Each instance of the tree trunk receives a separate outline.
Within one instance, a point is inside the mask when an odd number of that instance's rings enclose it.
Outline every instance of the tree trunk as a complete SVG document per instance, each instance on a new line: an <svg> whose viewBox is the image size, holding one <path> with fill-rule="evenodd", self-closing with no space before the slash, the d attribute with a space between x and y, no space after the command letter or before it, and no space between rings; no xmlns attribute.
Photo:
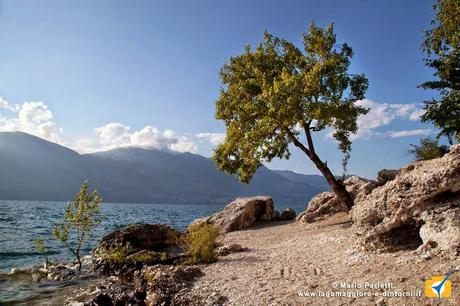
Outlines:
<svg viewBox="0 0 460 306"><path fill-rule="evenodd" d="M82 266L82 264L79 252L79 250L76 254L77 259L78 263L78 270L80 273Z"/></svg>
<svg viewBox="0 0 460 306"><path fill-rule="evenodd" d="M344 185L336 179L326 164L322 162L318 156L313 152L309 157L315 164L317 168L324 176L331 187L333 191L336 195L346 206L350 210L353 205L353 201L349 193L346 189Z"/></svg>
<svg viewBox="0 0 460 306"><path fill-rule="evenodd" d="M326 163L323 163L316 153L314 147L313 141L311 136L310 127L310 122L304 126L305 132L309 148L305 147L295 136L289 129L285 129L288 136L294 144L296 146L302 150L314 163L326 179L333 191L336 195L346 206L349 211L353 205L353 201L350 195L342 183L336 179L328 167Z"/></svg>

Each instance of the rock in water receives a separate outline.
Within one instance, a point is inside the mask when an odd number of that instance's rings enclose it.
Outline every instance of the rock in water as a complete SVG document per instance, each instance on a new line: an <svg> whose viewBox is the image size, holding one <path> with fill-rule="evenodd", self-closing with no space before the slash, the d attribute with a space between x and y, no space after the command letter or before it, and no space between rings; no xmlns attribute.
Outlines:
<svg viewBox="0 0 460 306"><path fill-rule="evenodd" d="M295 219L296 217L296 212L291 208L287 208L282 211L282 212L279 219L282 221L290 221Z"/></svg>
<svg viewBox="0 0 460 306"><path fill-rule="evenodd" d="M347 212L348 210L345 204L337 198L333 192L322 192L311 199L305 212L300 214L297 220L303 222L313 222L318 219L323 219L336 213L341 212ZM358 200L362 197L370 193L376 186L376 182L356 176L352 176L344 181L343 183L354 201Z"/></svg>
<svg viewBox="0 0 460 306"><path fill-rule="evenodd" d="M460 145L453 145L449 153L440 158L424 161L415 162L401 169L394 179L375 189L368 195L360 197L352 209L350 213L364 249L393 251L401 249L414 249L422 245L429 244L445 251L452 251L457 254L460 250Z"/></svg>
<svg viewBox="0 0 460 306"><path fill-rule="evenodd" d="M130 225L117 230L103 237L101 241L95 250L96 254L100 250L106 250L119 244L125 245L129 244L131 248L131 253L133 253L144 250L156 251L160 251L168 247L175 246L177 245L177 238L179 237L180 233L166 224L133 224L135 225Z"/></svg>
<svg viewBox="0 0 460 306"><path fill-rule="evenodd" d="M224 233L254 226L257 221L272 221L276 220L276 215L272 198L267 196L255 196L257 197L238 198L229 204L221 211L211 216L195 220L193 224L204 222L207 222L213 224L218 227L221 232Z"/></svg>
<svg viewBox="0 0 460 306"><path fill-rule="evenodd" d="M97 257L94 264L94 269L102 274L111 275L124 275L128 277L136 270L145 265L150 265L159 263L166 264L171 264L180 260L184 253L177 244L180 233L167 225L163 224L135 224L117 230L105 236L93 252Z"/></svg>

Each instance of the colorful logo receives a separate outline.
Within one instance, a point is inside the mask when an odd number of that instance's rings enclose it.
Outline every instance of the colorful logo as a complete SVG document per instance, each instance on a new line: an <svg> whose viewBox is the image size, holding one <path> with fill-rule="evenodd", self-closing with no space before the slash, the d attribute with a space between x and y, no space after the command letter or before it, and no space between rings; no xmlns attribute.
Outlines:
<svg viewBox="0 0 460 306"><path fill-rule="evenodd" d="M452 282L447 278L451 275L453 271L450 271L447 275L443 276L433 276L425 281L425 288L424 293L426 297L433 298L438 298L438 299L451 297L452 289Z"/></svg>

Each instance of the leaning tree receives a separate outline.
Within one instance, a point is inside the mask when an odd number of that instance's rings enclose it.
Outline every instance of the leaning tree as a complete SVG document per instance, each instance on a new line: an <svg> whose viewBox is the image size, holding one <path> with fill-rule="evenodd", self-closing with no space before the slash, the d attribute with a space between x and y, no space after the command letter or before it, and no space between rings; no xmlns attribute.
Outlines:
<svg viewBox="0 0 460 306"><path fill-rule="evenodd" d="M224 121L226 128L226 138L215 150L212 157L220 170L237 175L242 182L249 182L259 166L264 162L269 162L276 157L286 159L290 158L289 143L302 150L324 176L334 192L350 209L353 201L341 181L334 176L326 163L320 159L314 145L314 134L329 128L337 141L340 151L344 153L343 166L345 171L350 155L351 147L350 135L357 132L357 117L369 111L355 104L356 100L363 99L369 83L364 74L349 74L349 67L353 51L346 43L337 46L333 23L323 29L312 23L308 32L303 34L303 51L291 43L266 32L263 40L254 51L247 45L243 54L231 58L220 71L222 86L219 98L216 103L216 118Z"/></svg>

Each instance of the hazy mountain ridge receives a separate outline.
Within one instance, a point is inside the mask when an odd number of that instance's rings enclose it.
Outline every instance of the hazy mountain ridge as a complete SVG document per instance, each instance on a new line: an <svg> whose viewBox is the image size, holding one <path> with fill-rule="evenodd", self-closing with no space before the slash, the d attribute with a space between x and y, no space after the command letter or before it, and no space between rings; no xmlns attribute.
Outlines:
<svg viewBox="0 0 460 306"><path fill-rule="evenodd" d="M218 171L211 159L199 155L137 148L122 148L109 151L83 155L64 147L25 133L17 132L2 132L0 136L0 199L21 200L67 200L71 199L83 181L88 180L91 186L97 187L106 202L169 203L224 203L238 196L246 196L262 194L271 195L276 202L301 204L306 203L315 194L325 190L322 184L309 184L307 179L302 180L302 175L298 174L295 180L280 174L265 167L261 167L250 184L242 184L234 177Z"/></svg>

